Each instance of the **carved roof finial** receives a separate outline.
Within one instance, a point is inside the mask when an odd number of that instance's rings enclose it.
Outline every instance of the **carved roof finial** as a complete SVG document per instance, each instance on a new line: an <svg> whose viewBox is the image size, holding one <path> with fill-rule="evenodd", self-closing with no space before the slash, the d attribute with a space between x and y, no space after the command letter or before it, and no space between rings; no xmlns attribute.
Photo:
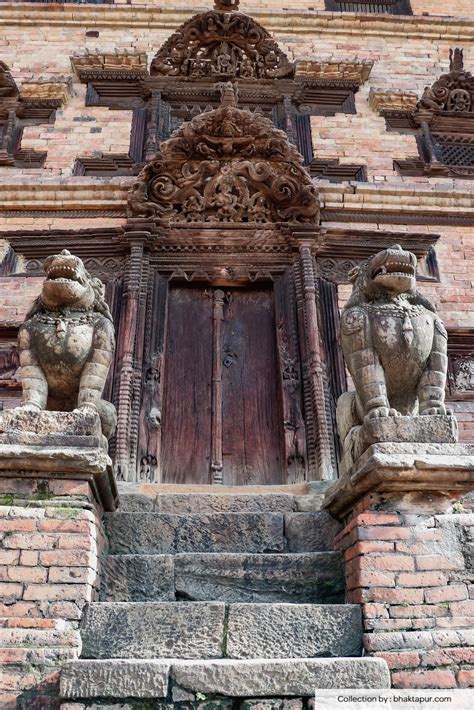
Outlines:
<svg viewBox="0 0 474 710"><path fill-rule="evenodd" d="M233 11L238 9L240 0L214 0L215 2L214 6L214 10L219 11Z"/></svg>
<svg viewBox="0 0 474 710"><path fill-rule="evenodd" d="M238 99L238 88L230 82L223 82L219 84L219 88L221 93L221 103L222 107L236 107Z"/></svg>
<svg viewBox="0 0 474 710"><path fill-rule="evenodd" d="M450 60L450 72L462 72L464 68L463 57L463 50L459 48L451 49L450 50L449 56Z"/></svg>

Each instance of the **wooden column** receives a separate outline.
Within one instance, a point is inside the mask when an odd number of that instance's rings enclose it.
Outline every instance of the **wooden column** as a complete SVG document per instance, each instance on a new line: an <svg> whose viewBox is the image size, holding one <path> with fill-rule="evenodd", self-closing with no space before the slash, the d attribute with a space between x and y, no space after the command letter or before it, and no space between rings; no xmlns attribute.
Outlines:
<svg viewBox="0 0 474 710"><path fill-rule="evenodd" d="M119 379L117 405L118 413L116 440L116 458L115 463L118 480L135 480L135 472L131 470L130 461L130 433L132 398L134 385L134 355L137 327L137 316L142 276L144 252L144 244L147 234L136 233L128 235L131 243L129 265L124 297L123 319L120 325L118 343L119 352L118 363Z"/></svg>
<svg viewBox="0 0 474 710"><path fill-rule="evenodd" d="M219 289L213 292L213 360L212 383L212 411L211 434L212 439L211 446L211 461L212 483L222 483L223 479L223 465L222 442L223 427L222 392L222 323L224 316L224 301L225 295L223 291Z"/></svg>
<svg viewBox="0 0 474 710"><path fill-rule="evenodd" d="M326 402L324 382L324 372L320 338L316 300L316 283L314 269L314 262L310 243L306 241L299 241L299 267L301 279L301 293L303 301L304 325L306 348L305 366L311 401L312 416L314 422L317 463L317 470L309 455L309 472L311 478L319 480L329 480L334 478L334 470L331 453L331 435L326 414Z"/></svg>

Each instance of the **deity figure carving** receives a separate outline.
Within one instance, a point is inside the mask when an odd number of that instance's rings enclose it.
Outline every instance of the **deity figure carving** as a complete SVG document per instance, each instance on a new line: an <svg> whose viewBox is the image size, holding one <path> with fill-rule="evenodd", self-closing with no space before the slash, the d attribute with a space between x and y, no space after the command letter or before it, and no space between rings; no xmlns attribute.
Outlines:
<svg viewBox="0 0 474 710"><path fill-rule="evenodd" d="M350 444L354 428L368 422L391 417L425 415L443 415L447 414L444 401L447 372L447 332L434 307L416 288L416 256L397 244L378 253L353 270L350 275L353 285L352 294L343 310L341 320L341 343L347 367L354 383L355 391L343 394L339 399L337 409L338 431L345 450Z"/></svg>
<svg viewBox="0 0 474 710"><path fill-rule="evenodd" d="M116 422L116 414L114 405L102 399L102 394L113 357L115 343L112 317L104 298L104 288L102 282L87 272L81 259L64 249L60 254L48 257L43 264L46 276L41 293L34 303L20 329L18 342L23 392L22 408L31 410L68 411L93 410L99 414L103 434L108 438L114 433Z"/></svg>

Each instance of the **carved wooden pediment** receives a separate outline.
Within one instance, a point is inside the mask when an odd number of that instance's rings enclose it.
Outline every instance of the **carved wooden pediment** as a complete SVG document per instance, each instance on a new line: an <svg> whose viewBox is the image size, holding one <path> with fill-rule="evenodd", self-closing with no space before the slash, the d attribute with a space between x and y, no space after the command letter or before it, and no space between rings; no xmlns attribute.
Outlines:
<svg viewBox="0 0 474 710"><path fill-rule="evenodd" d="M272 122L259 114L236 108L233 86L229 83L223 88L223 100L220 108L199 115L179 128L168 141L162 142L160 154L145 166L129 194L128 213L130 217L139 217L171 224L208 223L266 223L291 222L319 223L319 201L313 184L302 164L302 157L283 132L275 128Z"/></svg>
<svg viewBox="0 0 474 710"><path fill-rule="evenodd" d="M471 73L464 70L463 50L457 48L450 51L450 72L443 75L430 87L426 87L422 97L417 105L417 113L431 113L443 111L459 113L474 113L474 77Z"/></svg>
<svg viewBox="0 0 474 710"><path fill-rule="evenodd" d="M291 78L294 73L294 67L265 29L251 17L239 12L228 12L238 6L238 2L224 2L220 0L216 5L214 10L198 14L187 21L168 39L155 56L150 67L150 75L155 76L166 76L195 81L197 79L214 79L220 81L238 78L248 80L256 80L282 78Z"/></svg>

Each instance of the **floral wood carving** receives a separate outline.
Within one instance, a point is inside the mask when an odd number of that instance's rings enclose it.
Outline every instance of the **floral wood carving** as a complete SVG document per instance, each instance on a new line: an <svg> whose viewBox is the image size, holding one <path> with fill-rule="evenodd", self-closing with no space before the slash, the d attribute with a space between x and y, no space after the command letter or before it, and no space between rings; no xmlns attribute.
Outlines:
<svg viewBox="0 0 474 710"><path fill-rule="evenodd" d="M474 75L464 70L463 50L457 48L450 51L450 70L448 74L443 75L430 87L426 87L423 95L417 106L419 112L447 111L452 112L474 112Z"/></svg>
<svg viewBox="0 0 474 710"><path fill-rule="evenodd" d="M239 12L228 12L239 4L218 0L215 10L198 14L187 21L168 39L155 56L150 67L150 75L186 78L190 80L215 78L219 80L238 78L245 79L271 79L293 77L294 68L267 31L253 19Z"/></svg>
<svg viewBox="0 0 474 710"><path fill-rule="evenodd" d="M235 105L234 91L230 82L224 86L222 105L218 109L198 115L191 121L182 125L169 140L161 144L161 153L145 166L129 193L128 204L128 217L140 217L169 224L213 222L224 223L273 223L278 222L319 223L319 201L310 177L302 165L303 159L281 130L276 129L270 120L256 113L239 109Z"/></svg>

